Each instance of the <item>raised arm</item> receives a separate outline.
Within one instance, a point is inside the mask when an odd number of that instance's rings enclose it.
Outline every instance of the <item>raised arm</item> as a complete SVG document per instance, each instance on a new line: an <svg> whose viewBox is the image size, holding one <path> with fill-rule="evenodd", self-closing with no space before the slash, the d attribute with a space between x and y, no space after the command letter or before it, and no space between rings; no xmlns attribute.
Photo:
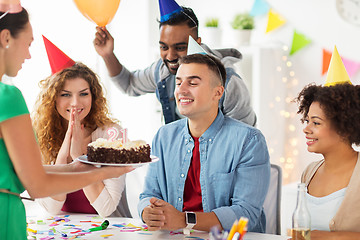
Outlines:
<svg viewBox="0 0 360 240"><path fill-rule="evenodd" d="M94 41L93 42L95 49L99 55L103 58L104 61L108 70L110 76L113 77L119 74L122 70L122 65L117 58L114 53L114 39L105 27L96 27L97 32L96 32Z"/></svg>
<svg viewBox="0 0 360 240"><path fill-rule="evenodd" d="M156 86L154 74L156 66L161 59L153 64L147 68L143 70L138 70L131 72L126 67L121 64L117 58L114 53L114 40L106 28L101 27L97 27L96 30L95 38L93 42L95 48L97 52L103 59L106 65L109 75L116 86L123 92L131 96L137 96L142 95L148 93L154 93L156 90Z"/></svg>

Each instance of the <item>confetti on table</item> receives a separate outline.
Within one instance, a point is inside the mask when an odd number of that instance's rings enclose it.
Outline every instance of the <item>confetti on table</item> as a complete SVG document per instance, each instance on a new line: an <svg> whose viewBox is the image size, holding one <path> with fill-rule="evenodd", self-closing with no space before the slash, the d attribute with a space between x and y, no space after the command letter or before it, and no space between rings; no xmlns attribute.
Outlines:
<svg viewBox="0 0 360 240"><path fill-rule="evenodd" d="M44 220L38 219L34 221L34 219L28 219L29 228L28 229L29 239L31 238L44 240L59 239L63 240L80 239L86 239L88 234L92 234L92 232L88 231L89 226L96 227L100 226L98 223L102 224L97 219L103 220L103 218L96 216L83 216L92 219L90 220L85 219L73 221L69 215L62 215L46 218ZM149 232L147 225L142 224L136 225L127 222L118 222L120 223L110 225L117 228L121 232L133 232L139 234L147 235L151 235L154 233ZM106 239L110 237L116 235L114 234L109 233L100 236ZM38 225L45 225L44 227Z"/></svg>
<svg viewBox="0 0 360 240"><path fill-rule="evenodd" d="M102 237L106 238L110 236L113 236L113 234L105 234L107 235L103 235L99 236Z"/></svg>
<svg viewBox="0 0 360 240"><path fill-rule="evenodd" d="M118 227L121 228L126 226L122 224L121 224L112 224L112 226Z"/></svg>
<svg viewBox="0 0 360 240"><path fill-rule="evenodd" d="M37 223L39 225L46 225L46 223L42 220L38 220Z"/></svg>
<svg viewBox="0 0 360 240"><path fill-rule="evenodd" d="M40 240L49 240L54 239L54 237L46 236L48 237L40 238Z"/></svg>
<svg viewBox="0 0 360 240"><path fill-rule="evenodd" d="M168 234L173 235L184 234L181 232L176 232L172 231Z"/></svg>
<svg viewBox="0 0 360 240"><path fill-rule="evenodd" d="M141 231L141 229L136 228L134 229L125 229L119 231L121 232L130 232Z"/></svg>
<svg viewBox="0 0 360 240"><path fill-rule="evenodd" d="M152 235L152 233L150 232L138 232L138 234L147 235Z"/></svg>

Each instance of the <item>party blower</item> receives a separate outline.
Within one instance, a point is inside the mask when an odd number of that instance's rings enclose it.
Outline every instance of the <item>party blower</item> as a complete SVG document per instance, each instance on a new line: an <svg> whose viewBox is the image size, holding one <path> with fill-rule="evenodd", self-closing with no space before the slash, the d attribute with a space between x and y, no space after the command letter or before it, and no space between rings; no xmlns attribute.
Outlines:
<svg viewBox="0 0 360 240"><path fill-rule="evenodd" d="M120 3L120 0L100 0L102 1L96 0L74 0L75 3L80 12L88 19L93 22L97 24L98 26L103 27L110 23L116 13Z"/></svg>

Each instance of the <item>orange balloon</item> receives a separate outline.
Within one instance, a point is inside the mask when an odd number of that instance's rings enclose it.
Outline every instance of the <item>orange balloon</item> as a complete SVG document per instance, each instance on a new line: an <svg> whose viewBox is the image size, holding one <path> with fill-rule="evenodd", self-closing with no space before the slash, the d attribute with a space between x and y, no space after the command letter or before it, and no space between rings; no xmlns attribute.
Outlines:
<svg viewBox="0 0 360 240"><path fill-rule="evenodd" d="M95 23L99 26L103 27L110 23L116 13L119 6L120 0L74 0L75 3L80 12L87 18Z"/></svg>

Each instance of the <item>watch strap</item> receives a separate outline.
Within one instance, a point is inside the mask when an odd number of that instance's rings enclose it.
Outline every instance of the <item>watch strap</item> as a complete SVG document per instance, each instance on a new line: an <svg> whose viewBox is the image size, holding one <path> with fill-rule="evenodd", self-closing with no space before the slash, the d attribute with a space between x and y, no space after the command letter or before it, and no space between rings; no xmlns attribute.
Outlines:
<svg viewBox="0 0 360 240"><path fill-rule="evenodd" d="M196 214L193 212L185 212L186 216L186 224L187 224L185 228L184 227L183 232L185 235L189 235L190 234L190 230L195 226L197 222L196 219ZM190 216L191 215L193 216Z"/></svg>

